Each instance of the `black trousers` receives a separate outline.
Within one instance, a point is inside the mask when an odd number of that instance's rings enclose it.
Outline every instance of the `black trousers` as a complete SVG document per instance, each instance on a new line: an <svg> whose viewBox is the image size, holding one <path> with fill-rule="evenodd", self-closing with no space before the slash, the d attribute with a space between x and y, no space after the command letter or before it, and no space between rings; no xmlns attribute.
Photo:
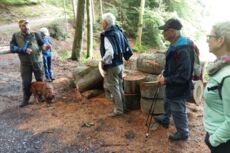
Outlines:
<svg viewBox="0 0 230 153"><path fill-rule="evenodd" d="M206 133L205 140L206 145L208 146L211 151L211 153L230 153L230 140L225 143L223 143L216 147L211 146L210 142L209 141L209 135L210 134Z"/></svg>

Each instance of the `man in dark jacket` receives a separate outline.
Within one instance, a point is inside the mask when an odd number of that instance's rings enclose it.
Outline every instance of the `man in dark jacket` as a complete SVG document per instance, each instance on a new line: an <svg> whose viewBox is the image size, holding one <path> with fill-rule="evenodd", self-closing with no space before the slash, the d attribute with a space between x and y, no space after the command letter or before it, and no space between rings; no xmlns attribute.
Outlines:
<svg viewBox="0 0 230 153"><path fill-rule="evenodd" d="M165 113L162 115L154 118L156 121L166 128L170 127L169 126L171 113L175 124L177 131L169 136L169 140L183 140L188 138L189 134L187 113L186 112L186 100L190 95L192 87L192 76L194 59L193 50L192 46L189 39L180 35L180 31L182 27L182 25L180 21L176 19L169 19L164 25L159 27L160 30L163 30L162 34L163 34L165 40L169 41L170 45L166 53L166 61L165 68L162 74L158 76L158 80L161 85L166 85L165 92Z"/></svg>
<svg viewBox="0 0 230 153"><path fill-rule="evenodd" d="M23 107L29 104L29 101L31 94L30 90L32 78L32 73L34 73L35 78L38 82L43 80L43 71L42 66L43 68L41 49L46 50L50 48L52 46L48 45L45 45L39 34L32 32L30 32L30 25L28 21L24 19L23 19L19 21L19 27L21 31L13 34L12 41L11 39L10 46L10 51L13 53L18 53L20 61L20 65L22 81L23 89L23 100L21 104L20 103L20 107Z"/></svg>
<svg viewBox="0 0 230 153"><path fill-rule="evenodd" d="M100 40L101 38L100 50L102 59L101 61L105 72L104 79L104 87L107 98L112 99L112 100L114 104L114 108L113 111L107 116L113 117L118 116L123 114L126 108L124 99L124 95L122 79L123 67L123 55L127 50L127 52L131 51L131 49L125 36L121 30L116 24L115 26L115 18L113 14L109 13L105 13L102 17L102 25L104 32L101 33L101 35ZM128 57L124 59L128 60Z"/></svg>

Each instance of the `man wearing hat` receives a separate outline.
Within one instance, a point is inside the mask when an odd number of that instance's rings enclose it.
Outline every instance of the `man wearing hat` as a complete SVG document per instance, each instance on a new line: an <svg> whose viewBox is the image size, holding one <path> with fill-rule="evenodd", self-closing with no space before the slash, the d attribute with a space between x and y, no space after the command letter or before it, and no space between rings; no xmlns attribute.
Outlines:
<svg viewBox="0 0 230 153"><path fill-rule="evenodd" d="M174 141L179 140L184 140L188 138L189 134L187 113L186 112L186 100L190 95L192 87L193 87L192 82L193 63L194 63L193 49L191 45L191 41L188 38L181 36L180 31L182 29L182 25L180 21L176 19L169 19L164 25L159 27L160 30L163 30L162 34L163 34L165 40L169 41L170 45L166 53L166 62L165 67L163 73L158 76L158 80L161 85L166 85L165 92L165 101L164 105L165 109L165 113L163 115L155 117L156 122L160 123L163 127L168 128L169 126L171 113L176 127L176 132L169 135L169 139Z"/></svg>
<svg viewBox="0 0 230 153"><path fill-rule="evenodd" d="M38 33L30 32L30 25L28 21L24 19L18 21L19 24L20 32L18 32L14 33L12 39L10 43L10 51L13 53L18 53L20 61L20 65L22 81L23 89L23 100L21 104L20 103L20 107L23 107L29 104L29 100L31 95L30 89L32 80L32 73L34 73L35 79L38 81L43 81L43 71L42 66L43 68L41 49L46 50L50 48L50 45L45 45Z"/></svg>

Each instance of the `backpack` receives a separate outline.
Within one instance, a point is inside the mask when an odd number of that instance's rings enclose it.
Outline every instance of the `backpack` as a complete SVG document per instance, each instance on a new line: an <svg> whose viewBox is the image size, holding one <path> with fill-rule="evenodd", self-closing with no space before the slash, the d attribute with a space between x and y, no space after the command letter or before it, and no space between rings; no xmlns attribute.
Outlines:
<svg viewBox="0 0 230 153"><path fill-rule="evenodd" d="M200 55L198 47L196 46L192 40L188 39L189 41L190 46L192 47L194 59L193 69L192 80L202 80L202 65L199 58L199 53ZM173 57L177 62L179 62L178 56L175 52L173 55Z"/></svg>
<svg viewBox="0 0 230 153"><path fill-rule="evenodd" d="M195 45L193 41L189 40L191 45L192 45L192 47L194 55L194 60L193 69L192 80L202 80L202 66L201 62L199 58L199 54L200 54L198 47Z"/></svg>
<svg viewBox="0 0 230 153"><path fill-rule="evenodd" d="M222 96L221 92L224 81L227 77L230 77L230 75L228 75L224 77L221 81L221 82L214 86L210 87L207 88L208 91L218 90L219 96L222 101Z"/></svg>

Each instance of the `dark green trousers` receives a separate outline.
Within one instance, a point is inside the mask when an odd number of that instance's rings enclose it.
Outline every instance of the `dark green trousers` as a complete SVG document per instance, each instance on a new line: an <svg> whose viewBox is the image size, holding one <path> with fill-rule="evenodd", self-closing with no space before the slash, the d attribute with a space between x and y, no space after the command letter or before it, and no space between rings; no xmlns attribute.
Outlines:
<svg viewBox="0 0 230 153"><path fill-rule="evenodd" d="M22 81L23 91L23 103L28 103L29 100L31 95L31 91L30 91L32 79L32 76L33 72L36 80L37 81L43 81L43 63L41 62L37 62L32 64L30 63L21 63L21 68L20 66L21 72Z"/></svg>

